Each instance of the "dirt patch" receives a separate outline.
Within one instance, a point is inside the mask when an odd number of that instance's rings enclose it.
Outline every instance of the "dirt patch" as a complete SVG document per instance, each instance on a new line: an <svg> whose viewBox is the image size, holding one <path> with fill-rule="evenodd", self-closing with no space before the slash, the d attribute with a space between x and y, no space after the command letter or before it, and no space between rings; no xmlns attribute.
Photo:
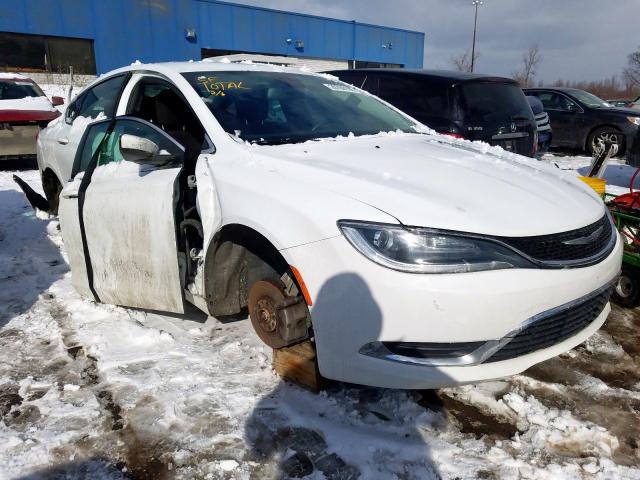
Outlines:
<svg viewBox="0 0 640 480"><path fill-rule="evenodd" d="M10 412L13 406L18 406L22 403L23 399L18 393L19 389L18 385L14 384L9 384L0 386L0 419L6 415Z"/></svg>
<svg viewBox="0 0 640 480"><path fill-rule="evenodd" d="M16 337L23 335L23 331L16 329L7 329L1 332L0 333L0 339L6 339Z"/></svg>
<svg viewBox="0 0 640 480"><path fill-rule="evenodd" d="M17 431L22 432L26 431L38 421L41 416L40 411L35 405L23 405L19 408L13 410L4 417L4 421L7 426Z"/></svg>
<svg viewBox="0 0 640 480"><path fill-rule="evenodd" d="M638 309L632 310L622 308L614 305L611 313L602 329L610 335L616 343L620 345L628 355L637 359L640 358L640 312Z"/></svg>
<svg viewBox="0 0 640 480"><path fill-rule="evenodd" d="M573 416L584 421L588 421L606 428L609 433L617 437L619 444L619 448L613 452L612 459L619 464L631 466L640 466L640 451L637 446L640 441L640 401L636 399L622 395L617 395L613 392L601 395L596 395L592 392L578 386L558 390L549 385L542 384L534 385L525 383L520 386L525 392L532 395L547 407L570 411ZM583 445L559 445L554 448L558 454L566 456L580 457L590 454L582 451Z"/></svg>
<svg viewBox="0 0 640 480"><path fill-rule="evenodd" d="M102 390L97 393L96 397L104 409L110 413L112 422L111 429L115 431L120 430L124 427L124 421L121 414L121 407L114 402L112 393L107 390Z"/></svg>
<svg viewBox="0 0 640 480"><path fill-rule="evenodd" d="M477 406L468 404L443 393L438 393L444 407L444 411L448 418L458 424L462 433L467 433L472 434L478 439L488 436L488 440L503 440L512 438L518 432L518 428L513 424L501 418L486 413L481 410Z"/></svg>
<svg viewBox="0 0 640 480"><path fill-rule="evenodd" d="M169 477L169 466L171 458L166 452L173 450L162 440L156 440L148 438L142 439L131 426L127 426L121 433L120 438L125 442L126 448L122 455L122 463L131 477L136 480L162 480Z"/></svg>

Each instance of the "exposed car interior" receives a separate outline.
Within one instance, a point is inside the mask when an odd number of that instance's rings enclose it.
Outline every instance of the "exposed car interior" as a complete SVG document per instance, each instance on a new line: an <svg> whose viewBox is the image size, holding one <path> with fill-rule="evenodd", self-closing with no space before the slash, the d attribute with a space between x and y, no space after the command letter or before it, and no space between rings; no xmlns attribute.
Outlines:
<svg viewBox="0 0 640 480"><path fill-rule="evenodd" d="M205 140L205 131L201 123L181 95L176 92L174 87L167 82L155 78L141 80L134 88L126 110L127 115L148 121L164 131L164 132L185 148L183 168L179 177L179 186L177 193L176 219L178 246L182 273L183 287L192 282L196 274L203 244L203 230L196 204L197 192L195 178L195 168L198 157L202 151L211 147Z"/></svg>

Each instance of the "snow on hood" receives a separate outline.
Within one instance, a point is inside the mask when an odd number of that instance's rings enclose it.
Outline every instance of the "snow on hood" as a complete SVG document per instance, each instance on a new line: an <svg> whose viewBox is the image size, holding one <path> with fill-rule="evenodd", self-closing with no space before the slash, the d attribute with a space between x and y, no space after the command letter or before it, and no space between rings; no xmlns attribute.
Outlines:
<svg viewBox="0 0 640 480"><path fill-rule="evenodd" d="M56 110L46 96L42 96L38 97L28 97L20 99L0 100L0 110L13 110L36 111L54 111Z"/></svg>
<svg viewBox="0 0 640 480"><path fill-rule="evenodd" d="M384 211L406 225L428 227L504 236L523 236L549 234L583 227L600 219L605 211L603 203L591 189L571 175L535 160L509 153L497 147L465 141L455 142L438 135L388 134L375 136L347 138L278 146L251 146L250 150L256 161L293 179L355 199Z"/></svg>

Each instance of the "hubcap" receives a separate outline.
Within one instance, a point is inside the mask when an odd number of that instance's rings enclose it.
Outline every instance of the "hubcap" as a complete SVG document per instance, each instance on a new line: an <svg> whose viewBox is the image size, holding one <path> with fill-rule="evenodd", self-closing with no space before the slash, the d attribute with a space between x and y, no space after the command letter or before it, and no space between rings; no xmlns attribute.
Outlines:
<svg viewBox="0 0 640 480"><path fill-rule="evenodd" d="M618 147L620 143L620 139L618 134L613 132L601 132L598 136L594 137L592 144L594 151L596 147L601 144L605 144L607 142L618 145Z"/></svg>
<svg viewBox="0 0 640 480"><path fill-rule="evenodd" d="M628 298L632 294L633 290L633 285L630 279L625 276L621 276L618 281L616 285L616 293L622 298Z"/></svg>

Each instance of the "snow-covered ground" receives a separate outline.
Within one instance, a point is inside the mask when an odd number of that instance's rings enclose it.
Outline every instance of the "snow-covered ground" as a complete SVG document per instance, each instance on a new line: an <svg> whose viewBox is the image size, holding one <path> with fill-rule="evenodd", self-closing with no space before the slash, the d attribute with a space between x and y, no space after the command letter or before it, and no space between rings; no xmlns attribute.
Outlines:
<svg viewBox="0 0 640 480"><path fill-rule="evenodd" d="M317 396L280 380L270 368L270 351L258 341L246 320L222 323L195 310L181 316L95 304L80 298L72 288L57 220L33 213L7 171L0 171L0 448L0 478L173 478L262 479L287 477L317 479L564 479L640 479L640 312L615 308L603 329L578 348L509 379L437 391L407 392L334 384ZM546 156L544 160L571 169L588 164L589 158ZM19 175L39 189L37 171L22 171Z"/></svg>

